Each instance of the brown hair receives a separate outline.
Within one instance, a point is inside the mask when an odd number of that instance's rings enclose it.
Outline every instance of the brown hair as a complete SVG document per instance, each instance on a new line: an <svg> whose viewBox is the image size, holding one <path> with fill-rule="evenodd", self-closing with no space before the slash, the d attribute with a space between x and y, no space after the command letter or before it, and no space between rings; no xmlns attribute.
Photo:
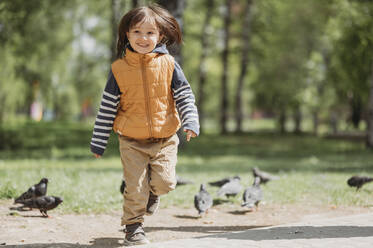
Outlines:
<svg viewBox="0 0 373 248"><path fill-rule="evenodd" d="M161 35L163 35L163 39L159 42L168 45L175 43L182 43L182 33L179 25L175 18L165 9L155 4L151 5L142 7L135 8L131 10L123 16L120 22L118 29L117 54L117 58L123 57L125 52L126 47L129 42L128 38L126 34L132 27L141 22L148 19L154 22L158 28Z"/></svg>

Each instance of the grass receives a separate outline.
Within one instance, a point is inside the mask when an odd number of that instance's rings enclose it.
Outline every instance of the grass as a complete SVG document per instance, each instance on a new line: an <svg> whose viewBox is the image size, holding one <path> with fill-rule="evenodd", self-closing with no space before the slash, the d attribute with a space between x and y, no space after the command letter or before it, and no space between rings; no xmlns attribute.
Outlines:
<svg viewBox="0 0 373 248"><path fill-rule="evenodd" d="M179 152L177 171L178 175L184 178L194 180L194 184L179 187L162 198L162 207L175 206L189 208L193 208L193 196L198 191L200 183L216 180L227 176L240 175L245 187L252 184L251 168L257 166L263 170L279 175L280 179L263 186L265 201L269 204L295 204L350 206L368 207L373 205L373 183L365 186L361 191L357 192L347 186L346 181L353 174L373 175L373 152L365 149L363 142L356 141L325 139L311 136L279 135L268 132L221 136L214 134L204 135L186 144ZM62 196L65 202L56 210L66 213L106 213L122 210L122 197L119 192L119 188L122 175L116 136L112 135L107 151L101 159L94 159L89 150L89 143L91 135L91 125L68 123L28 123L3 129L1 137L12 137L11 141L5 140L0 151L0 199L7 199L16 197L43 177L49 178L48 194ZM229 200L230 204L240 204L241 195ZM208 187L209 192L216 196L216 188Z"/></svg>

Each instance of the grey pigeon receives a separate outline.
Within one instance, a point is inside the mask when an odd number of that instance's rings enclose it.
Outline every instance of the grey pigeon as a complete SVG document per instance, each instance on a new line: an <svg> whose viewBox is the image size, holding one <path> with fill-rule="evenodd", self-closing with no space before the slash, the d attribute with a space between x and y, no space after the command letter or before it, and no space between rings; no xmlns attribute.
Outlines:
<svg viewBox="0 0 373 248"><path fill-rule="evenodd" d="M124 179L123 178L121 184L120 189L120 193L123 195L125 187L126 187L126 184Z"/></svg>
<svg viewBox="0 0 373 248"><path fill-rule="evenodd" d="M253 185L247 188L246 189L243 194L243 202L241 206L250 208L251 210L254 206L255 205L258 209L258 205L261 200L262 200L263 194L262 190L260 187L260 179L259 177L255 177Z"/></svg>
<svg viewBox="0 0 373 248"><path fill-rule="evenodd" d="M25 192L15 199L14 203L24 203L26 200L42 196L45 196L47 192L48 179L46 178L42 178L39 183L36 184L32 186Z"/></svg>
<svg viewBox="0 0 373 248"><path fill-rule="evenodd" d="M193 184L193 182L189 180L182 178L177 175L176 174L176 178L177 184L175 185L179 186L189 184Z"/></svg>
<svg viewBox="0 0 373 248"><path fill-rule="evenodd" d="M260 179L260 183L264 184L272 180L277 180L278 178L279 177L270 174L266 172L259 170L259 168L255 167L252 170L252 171L254 178L257 177L261 178Z"/></svg>
<svg viewBox="0 0 373 248"><path fill-rule="evenodd" d="M365 184L373 181L373 179L372 177L362 176L352 176L352 177L348 179L347 183L350 187L354 187L358 188L355 190L358 190Z"/></svg>
<svg viewBox="0 0 373 248"><path fill-rule="evenodd" d="M225 195L226 197L235 196L239 193L240 193L243 188L240 182L240 178L238 177L239 178L234 178L230 181L227 183L226 183L219 189L217 194L219 197Z"/></svg>
<svg viewBox="0 0 373 248"><path fill-rule="evenodd" d="M227 177L217 181L209 182L209 185L212 186L221 187L225 184L235 179L241 180L240 179L240 177L239 176L235 176L233 177Z"/></svg>
<svg viewBox="0 0 373 248"><path fill-rule="evenodd" d="M213 203L213 201L212 196L208 193L206 189L205 184L201 184L199 193L195 195L194 200L194 204L200 216L201 215L209 210L208 209L212 207Z"/></svg>
<svg viewBox="0 0 373 248"><path fill-rule="evenodd" d="M48 217L47 211L56 208L59 204L63 202L63 199L59 197L53 196L41 196L39 197L33 198L25 200L23 203L23 207L35 208L40 210L41 214L46 217Z"/></svg>

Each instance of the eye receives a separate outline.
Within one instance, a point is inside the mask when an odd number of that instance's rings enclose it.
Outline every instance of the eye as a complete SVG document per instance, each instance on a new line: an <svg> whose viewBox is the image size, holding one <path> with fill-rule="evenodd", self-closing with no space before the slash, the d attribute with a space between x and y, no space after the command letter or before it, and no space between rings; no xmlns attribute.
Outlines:
<svg viewBox="0 0 373 248"><path fill-rule="evenodd" d="M135 29L133 29L129 31L131 32L129 33L139 33L139 30Z"/></svg>
<svg viewBox="0 0 373 248"><path fill-rule="evenodd" d="M155 32L150 31L146 34L151 35L155 34L153 33Z"/></svg>

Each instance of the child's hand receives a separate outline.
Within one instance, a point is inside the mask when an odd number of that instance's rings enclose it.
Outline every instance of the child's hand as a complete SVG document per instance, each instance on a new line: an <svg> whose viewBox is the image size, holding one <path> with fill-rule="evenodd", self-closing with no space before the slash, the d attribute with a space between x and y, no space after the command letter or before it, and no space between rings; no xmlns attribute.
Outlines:
<svg viewBox="0 0 373 248"><path fill-rule="evenodd" d="M96 157L94 158L100 158L102 156L94 153L92 154Z"/></svg>
<svg viewBox="0 0 373 248"><path fill-rule="evenodd" d="M186 140L189 142L192 136L192 138L193 138L197 136L196 133L195 134L192 130L184 129L184 132L186 132Z"/></svg>

